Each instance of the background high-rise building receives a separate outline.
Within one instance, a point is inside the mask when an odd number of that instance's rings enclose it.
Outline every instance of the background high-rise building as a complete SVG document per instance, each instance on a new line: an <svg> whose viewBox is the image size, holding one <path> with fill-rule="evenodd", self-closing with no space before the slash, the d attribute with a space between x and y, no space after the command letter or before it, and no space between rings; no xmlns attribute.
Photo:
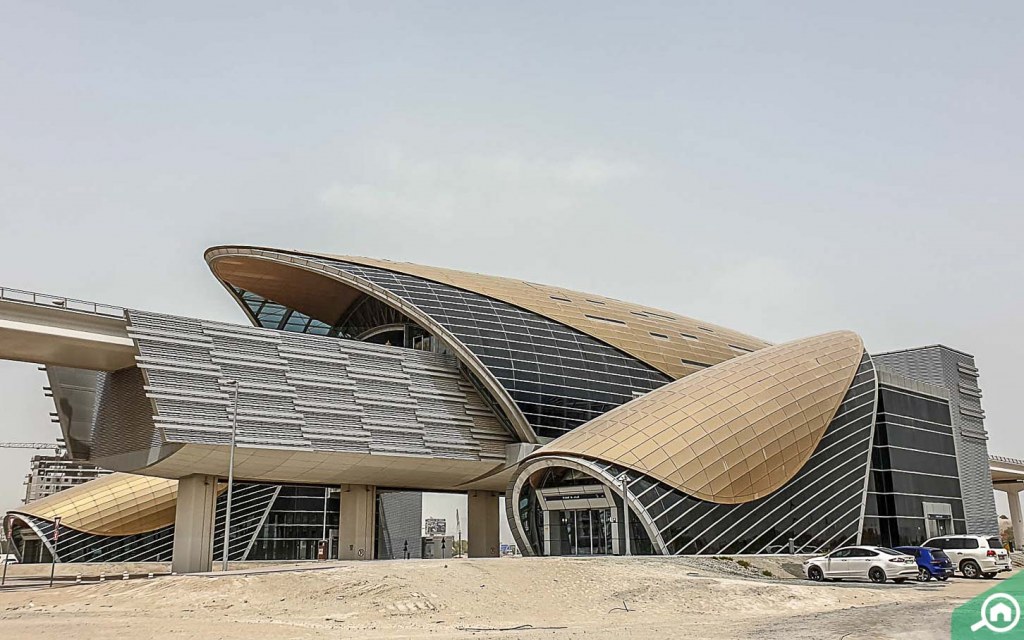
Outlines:
<svg viewBox="0 0 1024 640"><path fill-rule="evenodd" d="M56 455L36 455L31 458L30 471L26 476L24 504L35 501L110 473L112 473L88 462L72 460L65 450Z"/></svg>

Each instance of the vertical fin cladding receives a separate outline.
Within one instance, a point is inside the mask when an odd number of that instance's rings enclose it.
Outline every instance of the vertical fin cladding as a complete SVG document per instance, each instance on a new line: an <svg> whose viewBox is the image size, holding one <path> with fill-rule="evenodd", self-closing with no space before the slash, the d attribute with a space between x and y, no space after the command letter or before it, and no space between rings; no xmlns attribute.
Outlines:
<svg viewBox="0 0 1024 640"><path fill-rule="evenodd" d="M810 458L839 407L862 361L863 341L852 332L840 331L770 347L720 364L657 389L590 422L536 451L532 457L561 454L602 460L638 471L699 499L721 504L740 504L769 495L795 476Z"/></svg>
<svg viewBox="0 0 1024 640"><path fill-rule="evenodd" d="M557 437L623 403L662 384L769 345L764 341L726 328L668 312L598 296L520 280L384 260L241 246L223 246L210 248L205 254L212 271L239 301L238 288L254 292L333 326L353 301L330 293L339 283L372 296L400 310L447 344L487 385L524 441ZM564 384L554 384L553 379L570 380ZM325 276L338 282L325 285Z"/></svg>
<svg viewBox="0 0 1024 640"><path fill-rule="evenodd" d="M517 405L478 357L445 327L419 308L381 286L331 265L290 252L246 247L215 247L207 250L205 256L212 272L252 319L252 313L236 290L238 286L300 311L313 318L332 326L363 296L370 296L395 309L443 342L487 389L500 408L503 416L512 427L517 438L524 442L537 442L537 436ZM302 278L311 273L317 276L300 288L290 286L292 276ZM271 281L264 281L265 273L273 273ZM278 298L287 298L285 303Z"/></svg>

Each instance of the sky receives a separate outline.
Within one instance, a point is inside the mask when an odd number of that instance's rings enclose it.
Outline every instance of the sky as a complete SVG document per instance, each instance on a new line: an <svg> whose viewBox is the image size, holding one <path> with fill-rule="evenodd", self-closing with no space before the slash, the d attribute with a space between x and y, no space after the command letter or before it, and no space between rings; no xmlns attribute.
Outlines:
<svg viewBox="0 0 1024 640"><path fill-rule="evenodd" d="M1018 1L901 3L881 2L302 2L0 2L0 285L142 309L244 323L244 318L201 260L204 248L219 243L253 244L397 259L550 283L675 311L779 342L837 329L855 329L872 352L942 343L976 355L992 452L1024 458L1024 436L1014 398L1020 391L1024 206L1023 5ZM41 391L45 378L30 364L0 362L0 441L52 440L57 434ZM18 504L29 453L0 449L0 509ZM451 499L425 505L425 514L455 518Z"/></svg>

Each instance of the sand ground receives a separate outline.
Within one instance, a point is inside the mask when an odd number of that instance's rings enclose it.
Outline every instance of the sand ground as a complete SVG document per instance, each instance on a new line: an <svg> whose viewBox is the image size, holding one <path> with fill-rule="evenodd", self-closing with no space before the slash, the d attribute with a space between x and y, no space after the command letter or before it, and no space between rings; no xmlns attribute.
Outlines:
<svg viewBox="0 0 1024 640"><path fill-rule="evenodd" d="M734 559L597 557L358 562L265 567L201 576L145 576L150 570L159 574L166 566L62 566L59 575L85 574L84 584L60 580L52 590L27 576L48 576L49 568L38 565L12 568L7 590L0 590L0 634L5 640L189 638L233 639L386 638L696 638L710 640L738 638L789 639L834 637L852 640L897 637L906 639L949 638L949 615L956 606L994 585L994 581L956 578L947 582L874 585L863 583L815 584L795 577L799 567L790 559L757 559L749 569L739 566ZM125 581L118 574L126 569L138 576ZM89 582L102 571L114 579Z"/></svg>

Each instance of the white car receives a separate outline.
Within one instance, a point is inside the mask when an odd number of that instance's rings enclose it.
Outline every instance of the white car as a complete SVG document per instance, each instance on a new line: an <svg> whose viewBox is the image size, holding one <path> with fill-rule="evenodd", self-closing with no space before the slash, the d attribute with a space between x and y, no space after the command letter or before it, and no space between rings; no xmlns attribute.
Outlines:
<svg viewBox="0 0 1024 640"><path fill-rule="evenodd" d="M933 538L925 542L922 546L942 549L949 557L955 569L968 578L983 578L990 579L1000 572L1007 572L1011 570L1011 561L999 538L970 535L950 535Z"/></svg>
<svg viewBox="0 0 1024 640"><path fill-rule="evenodd" d="M876 583L883 583L890 579L897 583L902 583L918 575L918 568L914 557L885 547L865 546L851 546L838 549L824 556L809 559L803 563L804 572L807 578L814 581L850 579L855 580L870 580Z"/></svg>

